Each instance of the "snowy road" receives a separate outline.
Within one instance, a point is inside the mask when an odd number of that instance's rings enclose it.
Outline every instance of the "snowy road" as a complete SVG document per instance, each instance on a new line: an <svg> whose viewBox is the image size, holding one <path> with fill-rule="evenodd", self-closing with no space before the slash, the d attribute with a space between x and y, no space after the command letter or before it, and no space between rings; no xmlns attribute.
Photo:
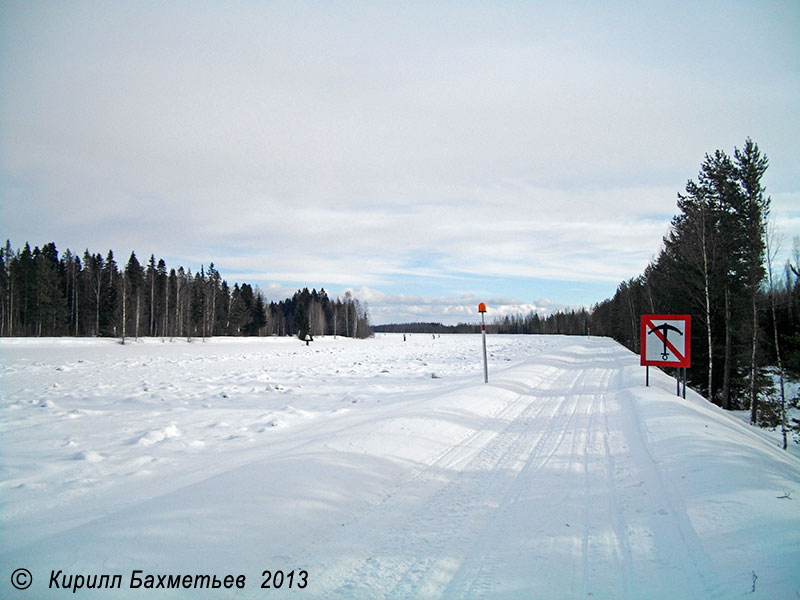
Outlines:
<svg viewBox="0 0 800 600"><path fill-rule="evenodd" d="M651 371L651 388L645 388L637 357L608 339L496 336L490 339L490 384L483 385L476 336L445 336L441 338L384 336L369 341L320 340L312 351L291 340L215 340L204 345L144 343L125 348L98 343L2 343L2 530L0 590L7 597L10 572L21 566L33 572L35 597L59 597L65 590L47 590L49 573L122 573L126 588L132 569L157 574L245 574L248 586L241 590L114 590L115 597L265 597L282 595L317 598L792 598L800 589L800 459L777 448L769 436L740 423L691 393L685 401L674 396L674 380ZM309 573L306 588L260 589L263 570ZM79 590L76 596L97 596L97 590Z"/></svg>

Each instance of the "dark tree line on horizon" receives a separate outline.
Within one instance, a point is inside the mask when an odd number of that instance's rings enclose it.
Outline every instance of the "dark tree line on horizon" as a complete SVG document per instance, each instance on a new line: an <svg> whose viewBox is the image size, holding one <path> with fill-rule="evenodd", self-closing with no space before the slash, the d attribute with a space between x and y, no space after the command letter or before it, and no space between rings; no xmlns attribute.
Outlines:
<svg viewBox="0 0 800 600"><path fill-rule="evenodd" d="M68 250L60 256L54 243L32 248L27 241L22 250L14 250L9 240L0 250L0 336L101 336L125 339L144 337L211 337L217 335L250 336L283 335L339 335L351 337L369 337L372 333L367 309L348 292L343 299L331 299L324 290L300 290L285 300L268 302L261 290L246 283L229 286L212 263L195 274L183 267L168 269L164 260L156 260L153 254L143 267L133 251L124 267L119 267L111 250L105 257L85 251L82 257Z"/></svg>
<svg viewBox="0 0 800 600"><path fill-rule="evenodd" d="M479 326L474 324L460 323L457 325L445 325L440 322L410 322L406 323L394 323L377 325L373 326L375 333L398 333L421 334L454 334L475 333L480 331Z"/></svg>
<svg viewBox="0 0 800 600"><path fill-rule="evenodd" d="M519 314L497 317L485 326L488 334L551 334L584 335L590 333L591 313L585 309L567 311L563 311L543 316L534 311L526 315ZM412 323L387 324L374 326L375 332L410 333L451 333L456 334L481 332L480 325L475 323L460 323L456 325L445 325L439 322L416 322Z"/></svg>

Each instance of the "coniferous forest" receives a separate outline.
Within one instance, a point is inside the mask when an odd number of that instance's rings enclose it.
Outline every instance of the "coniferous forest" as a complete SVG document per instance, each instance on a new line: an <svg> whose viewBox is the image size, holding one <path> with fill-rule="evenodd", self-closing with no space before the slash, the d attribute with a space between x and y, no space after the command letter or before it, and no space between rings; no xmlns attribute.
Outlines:
<svg viewBox="0 0 800 600"><path fill-rule="evenodd" d="M660 250L641 275L621 283L613 297L595 306L592 312L592 332L612 337L638 353L639 349L639 316L644 313L692 315L692 366L687 375L692 386L715 403L727 409L751 409L751 421L773 423L777 418L774 400L780 393L774 382L777 375L800 375L800 241L795 240L792 258L785 264L774 264L781 236L769 226L770 201L761 182L769 161L749 138L742 149L734 148L733 157L720 150L705 157L696 180L689 180L677 201L679 212L674 218Z"/></svg>
<svg viewBox="0 0 800 600"><path fill-rule="evenodd" d="M690 385L713 402L727 409L749 409L752 423L773 426L786 421L785 410L794 402L780 389L786 377L800 378L800 240L794 239L790 261L780 265L775 262L781 235L770 228L770 200L761 181L769 162L752 140L747 139L743 149L735 148L732 157L720 149L705 157L696 180L689 180L677 199L678 214L674 216L660 250L641 275L620 283L613 297L594 306L590 311L581 310L541 317L534 313L496 319L491 330L503 333L544 333L608 335L638 354L640 350L640 316L644 314L688 314L692 316L692 365L687 374Z"/></svg>
<svg viewBox="0 0 800 600"><path fill-rule="evenodd" d="M268 302L261 290L246 283L229 286L212 264L196 273L182 267L169 269L163 260L156 261L153 254L143 267L133 252L124 266L119 266L111 250L104 256L85 251L82 257L67 250L61 256L53 243L31 249L29 242L20 250L14 250L8 240L0 255L0 336L104 336L125 339L143 337L209 337L217 335L249 336L280 335L338 335L363 338L372 335L367 309L347 292L344 299L331 299L324 290L299 290L290 298L277 302Z"/></svg>

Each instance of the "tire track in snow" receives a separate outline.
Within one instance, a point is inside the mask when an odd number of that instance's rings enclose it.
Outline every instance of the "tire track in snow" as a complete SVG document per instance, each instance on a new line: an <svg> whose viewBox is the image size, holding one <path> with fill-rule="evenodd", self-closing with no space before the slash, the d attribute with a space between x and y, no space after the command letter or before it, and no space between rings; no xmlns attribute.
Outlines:
<svg viewBox="0 0 800 600"><path fill-rule="evenodd" d="M420 578L406 578L391 596L403 598L428 597L442 593L450 597L449 587L453 582L446 577L428 577L439 565L448 566L453 578L458 577L458 571L452 573L456 565L460 567L474 552L476 545L481 548L485 547L483 540L498 510L508 503L509 495L514 495L513 489L520 480L519 472L529 464L528 456L537 455L537 450L551 446L555 449L560 444L569 428L550 427L538 437L534 436L528 425L543 415L551 423L553 416L569 410L570 420L574 416L577 403L566 409L572 399L568 396L560 396L556 407L552 414L544 415L553 404L531 402L528 407L506 431L513 439L507 437L499 442L509 446L493 464L485 464L482 469L494 474L491 478L483 477L470 482L468 489L462 477L455 488L442 490L444 497L453 493L473 499L462 507L465 511L460 523L450 523L460 535L448 539L448 544L441 550L439 560L431 562ZM505 483L505 493L498 480L501 472L516 473L510 481ZM546 464L555 452L551 451L546 453L542 464ZM465 597L474 597L479 589L472 588ZM493 444L489 452L495 455L499 444ZM450 564L442 557L446 555L449 559ZM464 522L472 526L468 530ZM538 411L532 409L539 404Z"/></svg>
<svg viewBox="0 0 800 600"><path fill-rule="evenodd" d="M676 504L662 515L649 499L642 514L630 489L620 487L619 469L626 467L648 485L636 491L664 490L664 478L645 477L647 459L630 455L643 453L646 443L638 415L611 412L624 383L610 381L622 375L621 366L601 355L591 359L567 352L556 357L537 360L529 376L515 369L483 389L499 388L519 395L506 401L501 410L484 418L491 429L477 429L440 453L409 478L396 482L380 504L371 506L343 529L335 526L301 562L313 568L314 592L322 597L411 598L439 597L454 598L507 597L531 591L531 573L550 566L543 558L533 562L515 591L512 570L525 562L518 557L537 559L542 548L560 552L564 568L543 581L544 597L588 595L615 597L640 597L655 580L667 590L677 585L643 560L640 547L631 547L631 537L643 529L660 538ZM343 414L330 422L313 424L318 433L310 438L295 429L296 440L280 446L266 455L296 453L298 448L315 445L324 430L326 437L347 429L363 430L364 416ZM421 398L379 411L387 418L403 416L411 407L423 409L431 397L425 393ZM557 523L559 528L536 530L537 521L524 513L541 510L544 523ZM668 558L672 537L654 541L655 550ZM597 532L598 523L606 525L606 532ZM690 591L702 590L702 586L688 585ZM351 547L353 552L330 552ZM536 388L526 384L535 379ZM445 393L459 394L458 388Z"/></svg>
<svg viewBox="0 0 800 600"><path fill-rule="evenodd" d="M612 448L612 438L620 436L621 432L612 431L609 421L609 399L614 397L622 382L622 366L609 349L604 349L603 353L610 355L600 360L610 364L584 373L584 378L591 379L597 378L600 383L597 393L591 396L591 403L588 409L587 443L584 449L583 463L584 469L584 516L581 561L582 571L582 595L589 596L610 594L614 597L630 598L633 567L627 527L620 503L615 477L617 448ZM621 596L616 595L615 590L621 591ZM598 500L607 499L605 503Z"/></svg>
<svg viewBox="0 0 800 600"><path fill-rule="evenodd" d="M474 442L484 436L473 435L455 446L424 472L423 481L411 482L398 492L394 499L378 509L359 523L358 531L371 531L371 523L394 523L373 548L366 549L369 556L359 558L333 568L322 577L322 588L333 590L343 597L360 596L398 598L428 597L441 593L472 546L476 537L503 501L518 472L522 469L537 446L546 446L552 437L564 438L566 427L552 427L536 437L529 426L545 413L544 420L550 422L555 414L563 413L571 397L560 392L572 386L576 375L570 371L564 371L548 384L554 390L547 401L540 401L545 394L519 396L526 402L521 411L501 430L482 442L483 446L476 452ZM427 498L407 507L402 504L425 494ZM470 453L474 456L464 464L460 459ZM419 490L421 482L425 491L436 485L434 493ZM354 540L356 547L362 540Z"/></svg>
<svg viewBox="0 0 800 600"><path fill-rule="evenodd" d="M656 573L645 573L647 580L639 581L640 587L653 586L653 577L662 579L657 589L670 591L670 597L706 597L711 593L705 574L710 571L711 560L704 550L689 518L685 504L673 482L667 481L648 441L644 423L636 405L636 400L623 393L628 409L621 413L628 422L625 429L633 434L626 439L630 444L628 455L634 468L643 481L645 493L653 497L648 498L643 508L636 509L637 516L646 511L648 515L643 524L639 518L637 525L644 528L644 534L652 537L653 559L658 563L649 567ZM630 521L635 521L632 514Z"/></svg>
<svg viewBox="0 0 800 600"><path fill-rule="evenodd" d="M531 551L531 538L561 535L551 532L519 533L520 523L532 523L530 515L535 510L551 510L544 522L562 522L566 532L582 527L581 542L566 550L567 558L571 557L571 572L559 581L561 594L589 594L599 586L590 577L590 569L621 573L623 589L627 589L630 576L630 554L624 527L613 500L607 505L596 502L596 498L606 496L613 499L613 461L610 457L608 426L598 429L596 419L607 419L606 399L610 380L618 372L613 368L585 370L579 373L566 397L572 397L571 407L565 402L553 413L524 467L517 476L501 506L485 529L482 541L463 563L443 596L449 598L472 598L520 594L523 588L515 588L514 573L506 567L509 562L520 562L520 554L530 554L534 559L536 552ZM540 490L555 477L562 475L557 471L571 464L581 465L582 495L570 513L569 497L578 493L561 490L566 496L550 503ZM613 564L596 564L596 556L604 557L602 542L598 552L594 547L603 541L602 525L613 522ZM569 450L554 468L542 473L556 455L562 453L564 443L569 443ZM520 580L530 579L527 573L518 573ZM603 489L594 489L604 481Z"/></svg>
<svg viewBox="0 0 800 600"><path fill-rule="evenodd" d="M397 482L379 503L369 508L354 521L346 525L357 532L344 536L355 541L340 543L343 535L336 531L319 539L314 551L299 558L301 564L314 564L316 555L328 555L327 551L320 553L319 548L335 544L350 548L358 546L362 540L374 535L373 522L381 523L387 513L395 509L395 504L402 501L409 488L433 486L442 479L442 474L461 468L479 452L491 438L497 435L490 430L477 428L432 458L410 476ZM504 404L500 410L487 416L486 421L513 421L525 407L520 396ZM390 407L383 417L390 421L409 412L410 407L415 409L431 400L429 393L424 393L420 398ZM356 416L355 422L342 427L338 424L329 435L335 436L360 430L363 426L363 418ZM442 396L457 394L466 387L459 385L443 390ZM340 563L331 568L331 572L341 572L345 570ZM300 447L314 444L312 442L304 442ZM329 573L328 579L335 579ZM298 447L293 447L291 451L296 451ZM362 562L372 562L366 559Z"/></svg>
<svg viewBox="0 0 800 600"><path fill-rule="evenodd" d="M503 576L496 573L501 561L496 556L496 549L507 547L507 540L513 537L513 532L523 520L516 519L514 510L534 484L535 474L548 465L571 430L580 407L579 398L572 394L562 394L557 405L551 405L548 414L540 414L546 419L547 427L533 438L534 443L528 450L524 465L517 474L495 513L485 524L478 539L472 541L472 549L445 590L444 598L476 598L503 587L506 582ZM570 373L570 378L563 374L556 381L561 382L573 379ZM523 433L533 436L536 432L529 430Z"/></svg>
<svg viewBox="0 0 800 600"><path fill-rule="evenodd" d="M612 431L609 422L609 410L607 398L603 396L603 449L606 465L606 484L609 491L608 498L609 503L608 510L616 544L615 549L622 576L624 597L629 597L633 571L632 553L628 533L628 527L621 507L619 493L615 479L616 467L615 452L611 446Z"/></svg>

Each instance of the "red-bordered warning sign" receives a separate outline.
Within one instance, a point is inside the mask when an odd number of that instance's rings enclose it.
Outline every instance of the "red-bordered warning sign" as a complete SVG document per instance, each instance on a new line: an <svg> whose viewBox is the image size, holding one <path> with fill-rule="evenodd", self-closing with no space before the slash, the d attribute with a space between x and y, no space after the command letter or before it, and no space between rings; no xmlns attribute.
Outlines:
<svg viewBox="0 0 800 600"><path fill-rule="evenodd" d="M641 315L641 365L646 366L690 367L691 315Z"/></svg>

